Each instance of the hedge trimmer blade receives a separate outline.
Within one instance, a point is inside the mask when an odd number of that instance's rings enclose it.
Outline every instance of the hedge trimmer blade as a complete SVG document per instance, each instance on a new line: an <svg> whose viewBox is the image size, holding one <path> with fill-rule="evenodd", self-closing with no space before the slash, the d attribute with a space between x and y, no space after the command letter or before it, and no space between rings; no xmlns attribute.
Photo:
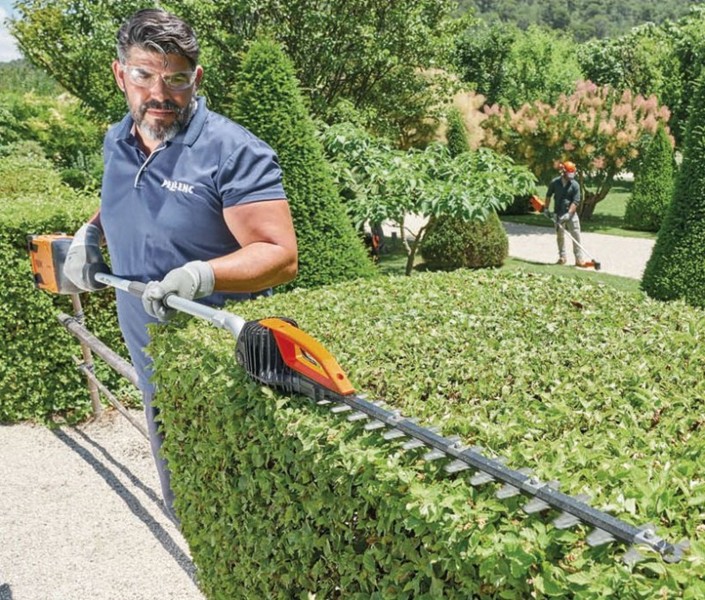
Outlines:
<svg viewBox="0 0 705 600"><path fill-rule="evenodd" d="M635 527L588 505L588 496L571 496L561 493L557 481L541 481L525 468L515 470L506 466L503 458L490 458L478 447L465 448L458 437L443 438L436 428L420 426L415 419L403 417L400 411L387 409L382 403L370 401L363 396L357 395L335 360L318 342L302 332L298 335L296 325L292 320L268 319L248 323L242 331L237 343L237 360L254 379L288 393L299 393L312 399L320 406L327 406L334 415L347 415L347 421L364 423L364 431L384 430L381 434L383 441L404 440L403 450L423 449L425 461L450 460L443 469L449 474L457 474L469 470L475 473L468 481L473 487L495 482L502 485L495 494L498 499L507 499L522 494L531 498L523 507L524 513L531 514L551 509L561 511L552 522L557 529L566 529L582 523L594 528L587 538L589 546L600 546L617 540L632 545L623 558L628 562L634 562L642 557L637 547L647 547L659 553L666 562L679 562L688 546L687 542L673 544L658 536L653 525ZM314 365L318 381L308 378L302 365L286 361L283 357L293 355L289 345L299 346L299 362ZM315 342L307 346L307 339Z"/></svg>

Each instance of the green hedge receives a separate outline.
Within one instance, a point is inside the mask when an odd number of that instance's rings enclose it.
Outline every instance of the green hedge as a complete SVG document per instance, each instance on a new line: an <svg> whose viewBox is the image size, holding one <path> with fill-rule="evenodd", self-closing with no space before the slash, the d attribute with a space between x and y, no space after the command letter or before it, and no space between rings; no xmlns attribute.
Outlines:
<svg viewBox="0 0 705 600"><path fill-rule="evenodd" d="M27 419L46 420L60 415L71 421L79 421L89 414L91 406L85 381L76 368L71 355L81 356L79 343L57 322L56 315L60 312L73 313L70 297L54 295L34 288L26 235L59 232L73 233L96 209L99 200L95 196L81 195L58 184L41 193L18 197L5 193L0 196L0 260L2 281L0 295L0 422L14 422ZM109 289L99 293L82 295L87 324L94 333L114 349L127 355L117 325L114 295ZM111 369L96 360L97 375L113 390L125 387ZM39 167L34 172L38 178L51 178L52 172ZM0 165L8 166L1 158ZM17 164L14 158L9 164Z"/></svg>
<svg viewBox="0 0 705 600"><path fill-rule="evenodd" d="M586 281L525 274L467 270L352 283L276 296L230 307L247 319L286 314L323 343L338 359L358 389L452 435L506 457L513 468L532 466L543 480L559 479L566 494L591 493L594 504L635 525L653 522L668 540L690 539L692 548L686 560L670 566L653 556L631 568L619 560L626 548L618 544L590 549L585 542L585 527L559 532L549 524L556 513L530 517L520 512L524 499L496 500L494 484L472 489L467 474L444 476L443 462L421 462L422 451L402 452L400 442L387 442L306 399L279 395L248 380L235 362L232 336L194 319L160 329L150 350L156 361L166 438L164 449L172 465L177 510L207 598L213 599L522 599L530 598L619 599L703 598L705 549L702 515L705 487L702 472L704 442L705 352L701 339L705 314L679 302L666 305Z"/></svg>

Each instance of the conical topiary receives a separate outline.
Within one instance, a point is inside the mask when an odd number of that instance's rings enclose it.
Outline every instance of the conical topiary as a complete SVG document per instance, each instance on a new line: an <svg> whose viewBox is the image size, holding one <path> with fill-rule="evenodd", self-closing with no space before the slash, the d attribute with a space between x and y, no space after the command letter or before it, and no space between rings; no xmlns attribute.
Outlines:
<svg viewBox="0 0 705 600"><path fill-rule="evenodd" d="M625 228L644 231L659 231L665 214L673 196L675 171L675 164L672 145L663 123L660 123L655 135L650 141L645 152L642 164L636 176L633 193L627 203L624 220Z"/></svg>
<svg viewBox="0 0 705 600"><path fill-rule="evenodd" d="M694 306L705 307L705 193L705 168L705 134L705 78L700 78L697 84L695 96L692 102L684 142L682 164L676 180L673 199L669 206L651 256L646 266L642 281L642 287L650 297L662 300L682 299Z"/></svg>
<svg viewBox="0 0 705 600"><path fill-rule="evenodd" d="M297 235L299 252L299 273L297 279L286 287L314 287L372 275L374 268L363 245L344 209L325 159L322 146L315 136L315 128L300 92L292 63L276 43L265 38L253 43L244 57L232 96L233 102L230 116L268 143L278 154Z"/></svg>
<svg viewBox="0 0 705 600"><path fill-rule="evenodd" d="M470 147L468 141L467 130L460 112L457 107L451 107L447 113L447 132L448 148L452 157L455 157L464 152L470 151Z"/></svg>

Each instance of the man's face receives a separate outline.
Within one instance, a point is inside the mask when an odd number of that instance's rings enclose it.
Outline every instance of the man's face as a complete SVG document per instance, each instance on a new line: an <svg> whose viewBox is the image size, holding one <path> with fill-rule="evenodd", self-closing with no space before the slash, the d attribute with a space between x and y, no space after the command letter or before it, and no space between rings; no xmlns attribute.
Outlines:
<svg viewBox="0 0 705 600"><path fill-rule="evenodd" d="M195 108L195 94L203 72L199 65L194 71L185 57L172 54L165 55L132 47L125 65L115 60L113 70L118 85L125 94L129 110L140 134L145 137L155 141L165 141L174 137L188 122Z"/></svg>

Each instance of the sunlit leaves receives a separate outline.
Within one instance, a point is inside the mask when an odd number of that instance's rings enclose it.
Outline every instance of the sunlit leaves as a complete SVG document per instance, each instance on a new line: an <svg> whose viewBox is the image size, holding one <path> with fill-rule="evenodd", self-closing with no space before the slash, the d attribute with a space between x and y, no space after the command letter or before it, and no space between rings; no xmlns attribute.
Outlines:
<svg viewBox="0 0 705 600"><path fill-rule="evenodd" d="M450 434L460 434L464 443L484 445L488 453L506 455L512 467L532 466L543 480L559 479L566 494L591 493L594 507L610 507L616 516L637 525L654 521L659 534L673 541L688 537L693 547L682 563L668 566L652 553L645 563L629 568L620 563L623 545L591 549L585 543L585 527L559 532L550 525L550 515L528 517L521 512L522 498L504 502L494 498L495 486L470 488L466 476L445 477L438 463L428 464L304 399L265 393L236 366L231 337L201 322L162 330L153 348L162 389L160 400L168 432L166 450L175 467L178 509L208 597L247 597L290 598L316 596L362 598L530 598L623 599L698 598L705 559L702 459L705 398L702 312L679 303L664 304L583 281L524 274L461 271L354 283L278 296L230 308L250 319L277 314L290 316L334 354L358 389Z"/></svg>

